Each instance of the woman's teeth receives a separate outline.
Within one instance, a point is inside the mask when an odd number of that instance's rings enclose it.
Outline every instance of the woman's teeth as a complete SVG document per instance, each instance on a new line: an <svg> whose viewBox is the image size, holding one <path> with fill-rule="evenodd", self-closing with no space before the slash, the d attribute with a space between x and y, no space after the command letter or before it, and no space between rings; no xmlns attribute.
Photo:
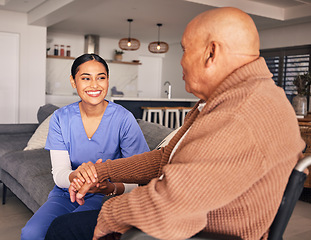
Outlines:
<svg viewBox="0 0 311 240"><path fill-rule="evenodd" d="M87 94L93 96L99 95L101 92L102 91L86 91Z"/></svg>

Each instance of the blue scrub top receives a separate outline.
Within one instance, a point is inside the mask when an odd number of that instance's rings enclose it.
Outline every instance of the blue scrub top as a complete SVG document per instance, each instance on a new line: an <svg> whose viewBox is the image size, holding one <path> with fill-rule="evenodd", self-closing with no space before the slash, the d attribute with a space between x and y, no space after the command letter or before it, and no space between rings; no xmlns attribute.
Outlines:
<svg viewBox="0 0 311 240"><path fill-rule="evenodd" d="M85 131L82 120L79 107L79 102L77 102L56 110L50 120L49 131L46 143L45 149L50 150L64 150L68 151L70 158L73 171L82 163L90 161L94 163L99 159L103 159L103 162L109 159L114 159L127 157L149 151L149 149L142 132L133 114L121 106L112 102L108 101L108 105L103 116L98 128L90 140L88 138Z"/></svg>

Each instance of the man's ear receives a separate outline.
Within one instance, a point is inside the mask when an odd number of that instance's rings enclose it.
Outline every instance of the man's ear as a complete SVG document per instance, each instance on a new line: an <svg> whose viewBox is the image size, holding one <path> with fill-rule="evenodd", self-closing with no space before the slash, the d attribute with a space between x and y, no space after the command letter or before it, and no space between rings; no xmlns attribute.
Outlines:
<svg viewBox="0 0 311 240"><path fill-rule="evenodd" d="M213 40L208 46L205 51L205 66L208 67L215 59L215 53L217 46L215 45L217 45Z"/></svg>
<svg viewBox="0 0 311 240"><path fill-rule="evenodd" d="M75 89L76 88L76 84L74 79L73 78L71 74L70 77L70 82L73 88Z"/></svg>

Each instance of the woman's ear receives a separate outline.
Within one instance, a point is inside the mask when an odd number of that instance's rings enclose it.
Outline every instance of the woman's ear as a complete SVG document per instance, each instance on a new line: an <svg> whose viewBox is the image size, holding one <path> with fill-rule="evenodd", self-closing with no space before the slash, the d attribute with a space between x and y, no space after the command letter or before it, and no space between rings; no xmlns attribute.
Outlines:
<svg viewBox="0 0 311 240"><path fill-rule="evenodd" d="M72 75L70 75L70 82L73 88L75 89L76 88L76 84L74 78L73 79Z"/></svg>

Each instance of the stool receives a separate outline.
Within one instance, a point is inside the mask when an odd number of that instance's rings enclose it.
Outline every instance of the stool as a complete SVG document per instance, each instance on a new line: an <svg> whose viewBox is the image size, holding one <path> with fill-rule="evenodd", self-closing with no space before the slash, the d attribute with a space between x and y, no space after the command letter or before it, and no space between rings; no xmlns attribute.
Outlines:
<svg viewBox="0 0 311 240"><path fill-rule="evenodd" d="M162 125L163 125L163 119L162 108L160 107L141 107L142 110L143 108L143 114L142 119L146 121L151 122L151 117L152 113L154 114L153 121L154 123L158 123ZM158 122L157 120L158 118Z"/></svg>
<svg viewBox="0 0 311 240"><path fill-rule="evenodd" d="M169 127L169 117L170 119L170 127L172 128L176 128L180 127L180 110L179 112L180 107L164 107L165 115L164 120L165 118L165 126L168 127ZM174 123L174 116L175 118L175 126ZM171 115L173 116L170 116Z"/></svg>
<svg viewBox="0 0 311 240"><path fill-rule="evenodd" d="M181 116L182 126L184 124L184 120L186 115L192 108L193 107L180 107L181 112Z"/></svg>

